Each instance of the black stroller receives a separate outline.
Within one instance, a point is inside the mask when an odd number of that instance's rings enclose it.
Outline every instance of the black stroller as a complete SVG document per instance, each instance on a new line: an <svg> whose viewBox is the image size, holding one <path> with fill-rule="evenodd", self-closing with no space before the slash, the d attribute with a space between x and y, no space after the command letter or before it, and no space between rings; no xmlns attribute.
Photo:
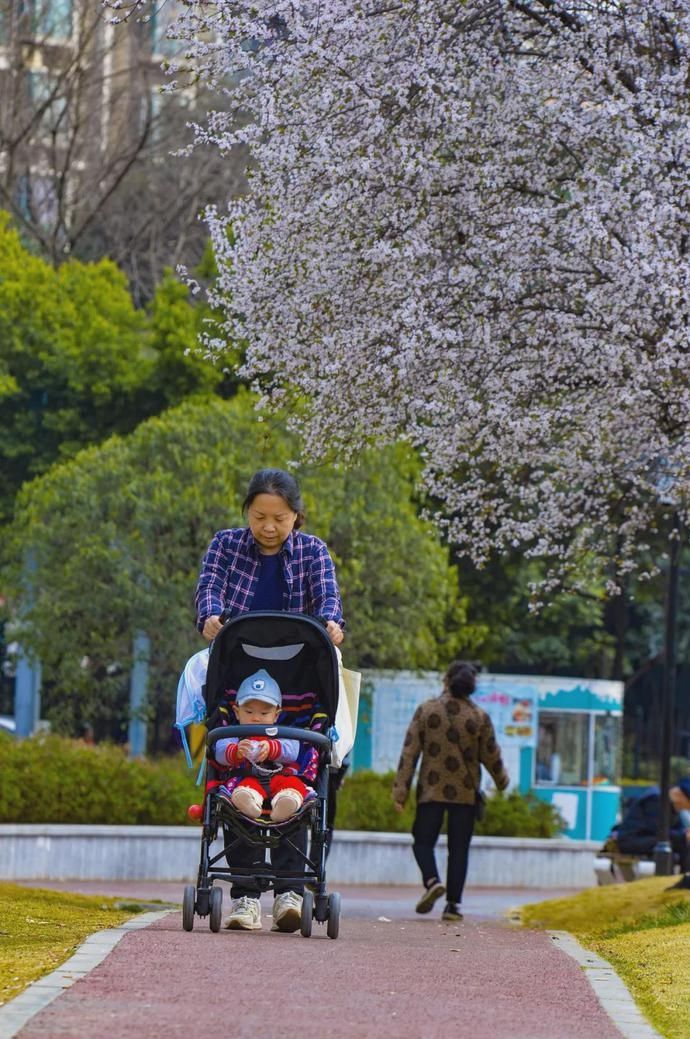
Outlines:
<svg viewBox="0 0 690 1039"><path fill-rule="evenodd" d="M200 856L197 885L186 886L183 901L183 928L192 931L195 915L209 918L211 932L219 932L222 920L222 890L214 881L222 880L239 885L249 877L260 893L270 890L277 881L305 884L299 928L303 937L311 936L313 920L327 924L328 938L339 937L340 894L327 894L325 871L328 838L330 761L339 688L338 657L322 623L309 616L277 612L245 613L227 622L211 646L204 694L206 705L206 794L204 799ZM221 768L214 762L214 747L219 738L259 736L298 740L312 744L320 752L314 797L305 801L298 813L281 823L250 819L215 794ZM262 667L275 679L284 695L278 725L270 726L232 724L231 700L242 681ZM266 850L273 848L286 841L305 866L293 876L266 863ZM233 866L233 850L249 845L256 849L261 865ZM307 853L294 841L306 826L310 837ZM223 849L213 855L211 845L220 834L223 840ZM314 712L304 705L306 692L313 694Z"/></svg>

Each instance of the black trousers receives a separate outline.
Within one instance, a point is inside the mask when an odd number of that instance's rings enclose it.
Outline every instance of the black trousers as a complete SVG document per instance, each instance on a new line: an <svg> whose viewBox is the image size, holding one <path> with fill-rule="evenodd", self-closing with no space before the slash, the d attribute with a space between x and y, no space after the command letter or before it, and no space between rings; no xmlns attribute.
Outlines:
<svg viewBox="0 0 690 1039"><path fill-rule="evenodd" d="M618 848L624 854L652 856L657 842L656 836L630 836L617 839ZM681 872L685 873L690 871L690 846L685 834L672 833L670 840L672 849L679 862Z"/></svg>
<svg viewBox="0 0 690 1039"><path fill-rule="evenodd" d="M412 832L414 840L413 851L425 884L434 878L439 877L435 854L435 848L446 812L448 819L448 858L446 883L447 901L455 903L461 902L468 867L469 849L475 821L475 806L440 802L418 802Z"/></svg>
<svg viewBox="0 0 690 1039"><path fill-rule="evenodd" d="M274 869L290 871L296 876L305 873L305 859L288 844L288 840L284 839L275 848L271 849L271 864ZM266 849L243 842L234 847L226 856L229 867L251 868L264 865ZM238 882L233 882L230 894L233 899L245 896L256 898L260 897L260 890L253 878L249 877ZM277 879L273 886L275 896L290 890L302 895L304 891L304 883L298 883ZM305 825L288 839L306 855L308 842L308 826ZM235 838L226 829L225 834L226 846Z"/></svg>

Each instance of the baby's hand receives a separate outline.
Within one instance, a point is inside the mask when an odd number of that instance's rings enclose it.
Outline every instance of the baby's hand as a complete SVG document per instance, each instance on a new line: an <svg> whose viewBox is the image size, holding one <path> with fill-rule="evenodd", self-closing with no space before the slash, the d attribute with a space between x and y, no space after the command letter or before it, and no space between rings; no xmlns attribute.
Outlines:
<svg viewBox="0 0 690 1039"><path fill-rule="evenodd" d="M269 754L269 745L267 741L263 740L253 742L254 753L253 760L256 762L262 762L266 760Z"/></svg>
<svg viewBox="0 0 690 1039"><path fill-rule="evenodd" d="M268 742L264 740L244 739L238 745L238 758L245 758L252 762L262 762L268 757L269 751L269 746Z"/></svg>
<svg viewBox="0 0 690 1039"><path fill-rule="evenodd" d="M238 759L246 758L250 761L255 759L255 742L249 739L242 739L237 746L237 755Z"/></svg>

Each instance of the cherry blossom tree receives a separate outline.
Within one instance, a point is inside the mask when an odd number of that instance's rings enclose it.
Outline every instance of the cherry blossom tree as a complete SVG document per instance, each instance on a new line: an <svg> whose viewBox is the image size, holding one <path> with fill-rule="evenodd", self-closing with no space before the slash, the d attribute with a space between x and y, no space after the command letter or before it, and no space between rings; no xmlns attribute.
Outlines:
<svg viewBox="0 0 690 1039"><path fill-rule="evenodd" d="M690 212L690 6L683 0L216 0L184 4L175 30L186 50L173 76L197 75L224 100L195 134L224 153L243 143L252 155L249 191L240 201L207 212L220 272L212 303L225 315L221 332L207 343L208 354L222 358L226 339L248 341L245 374L260 388L265 403L290 408L316 453L332 450L351 457L372 439L408 438L425 460L424 485L451 540L477 563L507 548L550 558L561 577L592 553L607 560L614 578L643 564L645 541L661 522L660 487L672 480L674 500L682 509L690 491L688 256ZM117 0L118 17L126 17L136 5Z"/></svg>

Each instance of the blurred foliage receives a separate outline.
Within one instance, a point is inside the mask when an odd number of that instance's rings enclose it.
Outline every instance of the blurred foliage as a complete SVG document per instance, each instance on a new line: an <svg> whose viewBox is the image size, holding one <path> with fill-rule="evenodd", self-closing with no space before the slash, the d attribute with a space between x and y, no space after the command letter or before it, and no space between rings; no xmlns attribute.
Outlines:
<svg viewBox="0 0 690 1039"><path fill-rule="evenodd" d="M191 603L200 559L213 531L242 521L239 505L252 472L261 465L286 465L302 456L301 446L280 417L258 417L251 397L243 390L234 406L221 403L240 389L238 375L210 364L199 352L200 333L211 330L213 315L204 302L192 303L188 289L167 271L145 311L134 308L123 274L108 259L92 264L68 261L56 269L28 251L0 212L0 520L5 568L0 577L0 613L11 620L6 641L21 635L28 649L44 659L44 710L55 725L77 735L89 723L98 734L124 739L132 633L144 630L152 639L150 715L157 747L166 744L175 678L186 656L200 646L192 625ZM405 445L370 451L348 472L337 463L295 466L308 502L308 529L325 538L336 561L348 621L346 655L350 666L441 669L457 654L475 658L492 671L624 678L660 652L663 629L665 518L647 549L650 579L627 584L619 597L607 601L601 581L580 572L578 591L562 592L541 613L530 612L530 585L544 577L541 562L516 556L493 560L478 572L440 546L437 530L421 518L424 503L415 497L420 462ZM678 632L680 661L690 657L690 587L681 582ZM34 559L38 599L18 626L17 609L27 604L21 571L29 555ZM687 727L688 687L679 681L679 728ZM209 247L197 273L204 282L214 279L214 257ZM227 354L228 362L241 361L243 343ZM17 523L7 527L22 487ZM652 760L642 761L642 774L657 773Z"/></svg>
<svg viewBox="0 0 690 1039"><path fill-rule="evenodd" d="M201 790L195 784L196 771L187 769L181 756L154 759L129 759L124 748L105 743L94 745L48 733L21 742L5 736L0 739L3 766L0 775L0 823L69 823L127 825L187 825L186 807L200 800ZM337 796L336 830L353 830L410 833L414 816L414 803L411 797L402 813L395 811L391 792L394 775L360 771L347 776ZM559 832L557 812L533 795L523 796L514 791L507 795L497 794L488 798L485 819L476 825L474 833L495 836L552 837Z"/></svg>
<svg viewBox="0 0 690 1039"><path fill-rule="evenodd" d="M461 590L469 603L468 621L488 629L481 651L481 661L489 670L523 674L566 675L599 678L626 679L663 652L667 543L663 522L661 531L651 532L644 556L649 576L626 579L619 595L610 597L601 576L589 571L587 560L582 560L579 572L573 576L573 585L555 595L537 611L531 609L531 587L544 579L546 567L542 561L515 555L491 559L481 571L450 553L458 569ZM690 661L690 586L681 580L677 618L678 662ZM685 573L690 565L690 545L682 552L681 573ZM684 698L687 718L688 690L679 689L679 702Z"/></svg>
<svg viewBox="0 0 690 1039"><path fill-rule="evenodd" d="M391 832L410 832L414 818L414 798L409 798L401 814L394 808L391 794L395 773L382 774L366 771L359 771L346 778L337 799L336 829ZM522 795L516 790L506 795L497 793L487 798L485 818L475 825L475 835L551 838L558 835L563 829L562 821L555 809L532 794Z"/></svg>
<svg viewBox="0 0 690 1039"><path fill-rule="evenodd" d="M380 832L410 832L414 817L414 805L410 798L402 814L395 809L392 798L393 772L384 774L363 770L347 775L337 795L337 807L335 825L336 830L356 830Z"/></svg>
<svg viewBox="0 0 690 1039"><path fill-rule="evenodd" d="M440 545L438 531L420 516L415 490L420 467L417 457L403 444L366 451L351 469L332 468L303 473L309 530L326 539L337 566L347 625L347 640L343 647L349 667L443 669L454 656L461 654L475 656L488 631L485 625L468 623L468 600L458 592L457 570L449 564L448 551Z"/></svg>
<svg viewBox="0 0 690 1039"><path fill-rule="evenodd" d="M69 261L56 268L26 250L5 214L0 212L0 407L3 415L0 430L0 524L11 514L14 497L22 483L91 444L100 442L114 433L129 433L144 419L198 391L231 391L227 376L193 352L201 324L210 317L207 307L190 305L188 290L168 272L159 286L147 312L135 310L123 273L108 259L91 264Z"/></svg>
<svg viewBox="0 0 690 1039"><path fill-rule="evenodd" d="M562 592L538 612L530 611L530 586L543 578L545 568L537 561L514 557L493 559L481 571L459 562L461 587L471 603L470 618L476 623L487 625L489 631L481 651L481 661L487 668L516 673L571 674L586 676L602 676L610 674L615 652L615 639L605 624L605 597L601 584L593 581L585 594Z"/></svg>
<svg viewBox="0 0 690 1039"><path fill-rule="evenodd" d="M498 793L487 798L485 818L476 824L475 833L487 836L512 836L546 838L558 836L565 828L564 822L554 806L543 801L531 792L524 795L515 790L507 794Z"/></svg>
<svg viewBox="0 0 690 1039"><path fill-rule="evenodd" d="M632 777L630 771L624 768L623 777L620 781L625 798L625 787L645 787L658 785L661 769L659 759L651 759L646 761L643 775L638 777ZM685 777L690 779L690 758L678 756L671 756L669 766L671 786L680 779Z"/></svg>
<svg viewBox="0 0 690 1039"><path fill-rule="evenodd" d="M299 445L278 420L260 421L252 395L242 390L228 402L215 397L193 399L142 424L126 438L116 437L85 451L23 487L3 546L5 587L17 612L12 634L43 663L43 715L62 731L80 735L84 723L117 736L112 724L125 727L134 631L151 638L149 715L163 747L173 719L177 679L187 657L203 645L193 626L193 597L202 556L215 530L242 524L241 505L251 473L263 465L285 465L299 453ZM325 538L335 559L347 617L346 661L349 666L410 667L444 666L455 653L474 653L485 632L465 622L467 603L458 596L456 573L433 527L418 516L414 499L414 462L401 446L364 454L355 468L298 469L308 509L307 529Z"/></svg>
<svg viewBox="0 0 690 1039"><path fill-rule="evenodd" d="M135 825L182 825L188 822L186 812L188 806L199 799L199 790L194 785L194 774L186 769L181 758L168 758L155 761L128 758L123 748L105 743L93 746L52 734L47 736L36 736L28 741L3 740L0 776L0 822Z"/></svg>

